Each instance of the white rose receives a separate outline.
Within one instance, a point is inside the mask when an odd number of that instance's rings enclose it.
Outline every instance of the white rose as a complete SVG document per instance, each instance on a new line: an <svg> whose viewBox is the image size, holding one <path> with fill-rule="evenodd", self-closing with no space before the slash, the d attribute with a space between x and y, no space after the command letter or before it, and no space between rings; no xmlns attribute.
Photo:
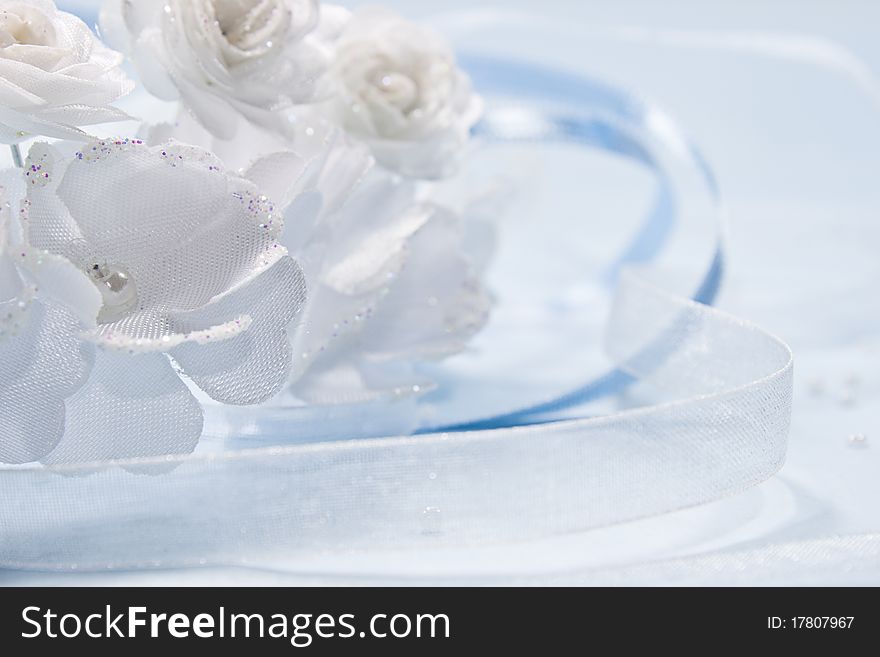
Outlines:
<svg viewBox="0 0 880 657"><path fill-rule="evenodd" d="M108 105L130 91L133 87L119 67L123 56L104 46L78 17L57 10L52 0L0 0L0 142L11 144L21 142L34 135L79 139L88 138L78 127L129 118L122 112Z"/></svg>
<svg viewBox="0 0 880 657"><path fill-rule="evenodd" d="M203 125L219 138L230 139L235 135L240 116L271 130L282 124L284 108L312 99L319 78L325 69L327 56L315 29L318 23L319 11L316 0L136 0L108 0L102 12L101 23L110 40L128 50L145 85L156 96L168 100L181 100Z"/></svg>
<svg viewBox="0 0 880 657"><path fill-rule="evenodd" d="M450 174L468 139L470 130L480 116L482 103L472 90L469 78L457 67L450 47L435 33L384 10L373 9L355 14L340 35L331 69L337 88L332 104L333 114L348 131L369 144L377 160L390 169L412 177L435 178Z"/></svg>

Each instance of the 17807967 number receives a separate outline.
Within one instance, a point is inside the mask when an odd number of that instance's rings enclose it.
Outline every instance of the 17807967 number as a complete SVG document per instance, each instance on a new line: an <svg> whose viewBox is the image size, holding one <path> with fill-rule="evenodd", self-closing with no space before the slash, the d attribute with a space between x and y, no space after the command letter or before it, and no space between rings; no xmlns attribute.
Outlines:
<svg viewBox="0 0 880 657"><path fill-rule="evenodd" d="M771 616L767 618L767 625L768 629L850 629L854 621L854 616L794 616L786 618L775 616Z"/></svg>

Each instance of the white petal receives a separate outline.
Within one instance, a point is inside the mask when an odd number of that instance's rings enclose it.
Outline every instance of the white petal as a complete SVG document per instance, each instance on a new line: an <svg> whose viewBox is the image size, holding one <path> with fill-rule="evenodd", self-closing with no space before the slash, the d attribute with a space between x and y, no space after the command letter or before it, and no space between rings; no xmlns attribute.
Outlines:
<svg viewBox="0 0 880 657"><path fill-rule="evenodd" d="M96 287L85 274L64 257L37 251L29 247L23 247L24 257L18 259L18 267L22 269L28 279L36 284L40 291L41 298L50 299L54 302L65 307L82 323L83 327L93 327L103 302L101 295Z"/></svg>
<svg viewBox="0 0 880 657"><path fill-rule="evenodd" d="M37 115L24 113L0 106L0 142L7 144L14 144L23 142L36 136L41 136L60 139L69 139L77 141L86 141L91 139L90 135L73 126L44 121Z"/></svg>
<svg viewBox="0 0 880 657"><path fill-rule="evenodd" d="M65 399L77 391L87 380L93 360L93 351L79 340L79 324L75 317L60 307L34 302L31 306L27 324L17 337L0 340L0 463L25 463L41 459L57 445L65 428Z"/></svg>
<svg viewBox="0 0 880 657"><path fill-rule="evenodd" d="M94 370L87 384L67 402L67 428L58 447L42 461L49 465L96 462L191 453L201 436L203 421L201 406L175 372L165 356L156 354L136 356L98 351Z"/></svg>
<svg viewBox="0 0 880 657"><path fill-rule="evenodd" d="M35 119L49 123L56 123L74 126L90 126L105 123L133 120L131 116L119 109L111 106L97 107L86 105L65 105L41 109L33 113Z"/></svg>
<svg viewBox="0 0 880 657"><path fill-rule="evenodd" d="M362 352L378 359L421 359L445 356L462 350L470 339L486 324L491 304L490 299L462 251L462 227L456 215L436 207L432 219L409 243L410 254L406 266L359 339Z"/></svg>
<svg viewBox="0 0 880 657"><path fill-rule="evenodd" d="M337 228L328 248L320 278L326 285L343 294L355 295L386 285L389 277L394 275L402 267L407 240L426 223L432 212L428 209L411 204L412 193L406 190L399 182L387 177L375 179L353 198L344 213L353 219L344 230Z"/></svg>
<svg viewBox="0 0 880 657"><path fill-rule="evenodd" d="M313 364L335 358L340 352L357 353L357 335L370 321L407 259L407 242L431 217L431 210L414 204L414 189L411 184L377 172L360 186L354 195L339 213L324 218L305 245L296 254L307 274L310 285L309 299L302 322L293 335L294 363L294 380L303 375ZM289 214L288 241L298 239L296 217Z"/></svg>
<svg viewBox="0 0 880 657"><path fill-rule="evenodd" d="M305 279L301 270L291 258L285 256L270 268L246 284L208 306L195 312L177 315L173 318L176 325L192 330L218 321L241 308L247 308L252 320L248 329L233 338L200 345L189 343L173 349L171 353L189 377L212 398L223 403L242 405L262 402L278 393L288 378L291 365L291 354L286 328L300 313L306 297Z"/></svg>
<svg viewBox="0 0 880 657"><path fill-rule="evenodd" d="M306 161L294 152L287 151L274 153L261 158L254 162L244 175L250 180L256 184L259 189L272 198L282 211L290 205L299 190L297 182L306 170Z"/></svg>

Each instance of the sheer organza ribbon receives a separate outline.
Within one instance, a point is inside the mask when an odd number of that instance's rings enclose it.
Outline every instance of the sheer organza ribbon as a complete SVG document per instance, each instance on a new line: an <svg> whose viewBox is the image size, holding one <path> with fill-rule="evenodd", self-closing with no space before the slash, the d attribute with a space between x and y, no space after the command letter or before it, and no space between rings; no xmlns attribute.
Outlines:
<svg viewBox="0 0 880 657"><path fill-rule="evenodd" d="M791 407L792 357L785 344L751 325L710 308L723 273L722 229L692 299L677 299L627 269L651 261L661 252L675 219L677 170L682 167L700 178L711 197L718 195L704 162L654 106L606 85L526 64L474 55L462 58L481 90L498 98L477 131L490 141L564 140L630 158L654 172L658 182L657 202L637 237L610 268L607 281L618 286L608 329L608 349L618 367L567 394L498 416L424 430L421 435L197 452L193 455L55 467L29 466L0 468L0 565L13 568L98 570L287 561L316 550L360 550L502 542L594 528L689 507L736 493L771 477L783 463ZM553 415L621 391L637 381L675 401L601 417L559 421Z"/></svg>

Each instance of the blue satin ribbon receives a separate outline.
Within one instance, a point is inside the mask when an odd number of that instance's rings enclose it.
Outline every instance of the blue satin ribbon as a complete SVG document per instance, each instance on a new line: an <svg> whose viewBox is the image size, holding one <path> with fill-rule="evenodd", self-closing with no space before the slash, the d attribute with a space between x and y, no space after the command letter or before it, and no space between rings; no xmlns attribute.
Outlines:
<svg viewBox="0 0 880 657"><path fill-rule="evenodd" d="M628 246L607 270L606 282L613 286L625 266L650 262L661 252L675 224L676 214L675 194L668 176L645 142L646 133L662 142L663 136L652 132L648 122L650 106L635 96L611 86L588 78L527 63L468 53L459 54L460 65L469 73L476 89L488 96L511 97L519 107L525 101L550 106L541 110L539 125L520 131L505 128L489 110L483 120L474 127L474 135L491 142L540 141L573 143L625 157L654 172L659 182L653 208ZM563 412L623 392L638 380L624 370L617 368L563 395L513 412L459 424L424 428L419 433L453 432L504 428L553 422ZM724 275L724 251L720 228L713 260L690 298L701 304L712 305L717 297ZM690 146L688 155L692 166L700 175L707 191L716 203L720 203L716 181L704 158L695 147ZM669 348L661 337L636 358L663 359L656 351Z"/></svg>

